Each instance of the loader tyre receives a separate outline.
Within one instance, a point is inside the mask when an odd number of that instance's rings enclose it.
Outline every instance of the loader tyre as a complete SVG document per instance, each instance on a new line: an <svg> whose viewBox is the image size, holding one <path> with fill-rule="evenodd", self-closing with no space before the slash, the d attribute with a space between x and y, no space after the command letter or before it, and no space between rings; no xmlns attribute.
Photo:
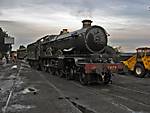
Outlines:
<svg viewBox="0 0 150 113"><path fill-rule="evenodd" d="M134 72L136 76L141 78L145 77L146 71L143 65L139 63L135 65Z"/></svg>

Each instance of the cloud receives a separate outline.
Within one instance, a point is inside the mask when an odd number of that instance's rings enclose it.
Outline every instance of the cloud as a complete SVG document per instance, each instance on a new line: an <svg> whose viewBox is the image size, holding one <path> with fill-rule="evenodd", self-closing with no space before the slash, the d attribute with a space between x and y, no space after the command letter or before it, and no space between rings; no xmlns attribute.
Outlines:
<svg viewBox="0 0 150 113"><path fill-rule="evenodd" d="M110 43L127 46L134 46L131 44L132 40L136 40L137 42L133 48L134 50L134 47L144 43L146 44L148 43L143 40L147 40L150 35L149 31L150 27L150 13L147 8L150 4L150 1L146 0L107 0L107 2L103 0L46 0L0 0L0 25L6 29L12 35L16 37L16 42L15 49L19 44L23 43L27 44L35 40L39 37L43 36L47 34L57 34L63 28L68 28L72 30L80 29L82 25L81 24L81 20L87 18L92 19L94 24L102 26L107 30L110 35L111 33L111 38Z"/></svg>
<svg viewBox="0 0 150 113"><path fill-rule="evenodd" d="M22 22L10 21L0 21L0 27L1 27L11 36L15 37L15 42L14 49L16 49L20 46L19 45L23 44L26 45L37 40L38 38L42 38L41 37L46 35L52 33L56 34L58 29L59 28L50 27L39 24L27 23Z"/></svg>
<svg viewBox="0 0 150 113"><path fill-rule="evenodd" d="M41 18L43 15L43 18L49 18L58 13L58 14L62 13L62 15L67 13L68 14L76 17L77 18L92 18L96 16L104 17L107 18L111 17L120 18L125 18L129 19L129 21L135 20L142 19L148 20L148 17L150 17L148 10L147 12L147 7L149 3L147 0L141 0L143 1L137 0L125 0L127 1L121 0L108 0L107 2L102 0L93 0L95 1L87 0L77 0L73 1L65 0L19 0L12 1L8 0L0 0L1 1L0 8L4 10L4 13L6 13L8 18L9 18L9 15L7 14L11 14L14 18L13 14L17 14L21 16L25 15L23 16L33 17L37 15L41 15ZM30 14L28 13L29 11L30 13ZM47 16L47 17L45 16L46 14Z"/></svg>
<svg viewBox="0 0 150 113"><path fill-rule="evenodd" d="M1 11L0 12L0 16L3 15Z"/></svg>
<svg viewBox="0 0 150 113"><path fill-rule="evenodd" d="M44 10L42 9L52 9L45 12L47 12L49 11L50 13L59 11L63 10L65 12L71 12L69 13L75 16L85 16L86 14L90 16L92 16L92 15L95 10L99 10L98 11L100 16L103 11L104 16L105 15L122 16L141 17L145 16L148 14L148 10L147 12L146 9L149 3L147 0L141 0L143 1L137 0L125 0L127 1L121 0L108 0L107 2L102 0L93 0L95 1L87 0L77 0L73 1L65 0L27 0L17 0L13 1L7 0L0 0L1 2L1 8L9 9L18 8L27 8L34 10L34 8L38 8L41 10L37 10L40 12Z"/></svg>
<svg viewBox="0 0 150 113"><path fill-rule="evenodd" d="M114 38L109 40L110 42L109 43L113 46L120 46L122 51L125 52L132 52L136 50L136 48L141 47L150 47L150 42L149 37L129 37L127 38L122 38L124 39L120 38Z"/></svg>

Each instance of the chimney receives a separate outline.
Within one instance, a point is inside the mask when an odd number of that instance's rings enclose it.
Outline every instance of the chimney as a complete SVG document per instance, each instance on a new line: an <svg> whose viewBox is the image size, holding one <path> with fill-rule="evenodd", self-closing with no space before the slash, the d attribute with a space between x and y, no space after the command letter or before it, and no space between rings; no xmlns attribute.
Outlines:
<svg viewBox="0 0 150 113"><path fill-rule="evenodd" d="M82 21L83 25L83 28L86 28L91 26L92 21L90 20L84 20Z"/></svg>
<svg viewBox="0 0 150 113"><path fill-rule="evenodd" d="M63 34L68 33L68 29L63 29Z"/></svg>
<svg viewBox="0 0 150 113"><path fill-rule="evenodd" d="M60 35L64 34L69 33L68 30L69 29L62 29L64 30L60 31Z"/></svg>

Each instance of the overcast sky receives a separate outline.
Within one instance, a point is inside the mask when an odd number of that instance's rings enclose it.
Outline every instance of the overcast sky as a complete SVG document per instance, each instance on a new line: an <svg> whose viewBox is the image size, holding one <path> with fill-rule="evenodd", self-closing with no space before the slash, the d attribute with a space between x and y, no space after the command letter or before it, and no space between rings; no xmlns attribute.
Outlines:
<svg viewBox="0 0 150 113"><path fill-rule="evenodd" d="M15 37L15 44L12 49L18 48L20 44L26 45L32 42L45 35L50 34L55 34L59 33L62 28L67 28L71 31L79 29L82 27L81 21L84 19L90 19L93 21L93 25L99 25L105 28L110 35L109 40L109 44L113 46L121 46L123 51L134 51L136 47L146 46L150 46L150 13L149 8L150 4L150 0L0 0L0 26L12 36Z"/></svg>

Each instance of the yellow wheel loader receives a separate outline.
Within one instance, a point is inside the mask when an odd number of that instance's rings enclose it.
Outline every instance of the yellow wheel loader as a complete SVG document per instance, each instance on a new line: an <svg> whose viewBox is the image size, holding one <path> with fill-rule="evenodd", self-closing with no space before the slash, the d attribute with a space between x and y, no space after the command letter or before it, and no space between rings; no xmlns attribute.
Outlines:
<svg viewBox="0 0 150 113"><path fill-rule="evenodd" d="M134 72L135 76L142 78L148 73L150 74L150 48L146 47L142 47L144 48L137 48L136 51L137 51L136 54L124 61L123 62L123 63L128 70L132 72Z"/></svg>

